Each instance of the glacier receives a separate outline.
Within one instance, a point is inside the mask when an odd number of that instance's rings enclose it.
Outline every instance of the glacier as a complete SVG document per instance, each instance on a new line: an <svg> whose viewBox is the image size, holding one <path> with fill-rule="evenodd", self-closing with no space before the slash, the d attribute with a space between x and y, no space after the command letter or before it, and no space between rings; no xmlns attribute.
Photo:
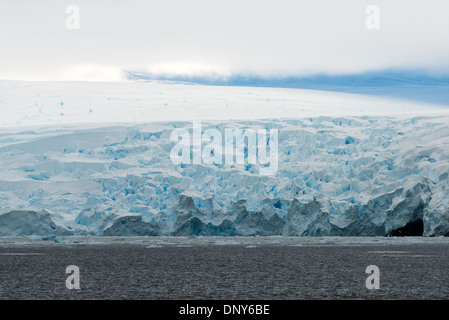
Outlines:
<svg viewBox="0 0 449 320"><path fill-rule="evenodd" d="M282 88L215 88L177 83L84 84L80 83L29 83L0 81L1 114L0 123L0 236L58 235L133 236L382 236L402 234L432 236L449 236L449 112L446 106L363 95ZM258 164L173 164L170 159L171 132L180 127L192 133L192 121L202 119L202 129L277 129L279 133L278 170L274 175L260 176Z"/></svg>

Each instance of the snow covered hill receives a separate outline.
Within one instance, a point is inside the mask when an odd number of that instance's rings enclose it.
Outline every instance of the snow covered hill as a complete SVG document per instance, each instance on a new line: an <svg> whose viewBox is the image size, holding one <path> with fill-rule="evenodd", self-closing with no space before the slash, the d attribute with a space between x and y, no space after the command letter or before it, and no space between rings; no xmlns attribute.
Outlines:
<svg viewBox="0 0 449 320"><path fill-rule="evenodd" d="M380 96L378 90L372 95L313 90L277 88L214 86L210 86L171 82L115 82L107 83L85 82L42 82L0 81L0 127L10 127L68 123L111 123L138 122L142 123L166 121L231 120L275 119L283 118L292 119L321 116L333 116L338 117L349 116L423 113L429 114L448 111L449 103L428 103L417 100L409 100ZM432 95L446 97L449 86L435 86ZM411 87L410 90L420 93L419 88ZM427 90L421 94L427 94L432 87L426 86ZM397 86L395 90L405 90Z"/></svg>
<svg viewBox="0 0 449 320"><path fill-rule="evenodd" d="M1 81L0 89L0 235L94 234L99 235L202 235L381 236L395 234L449 235L449 113L446 106L365 95L294 89L234 87L214 87L176 83L44 83ZM257 164L173 164L169 155L174 144L169 137L176 127L192 131L192 121L202 120L202 129L277 129L279 133L278 170L274 175L261 176Z"/></svg>

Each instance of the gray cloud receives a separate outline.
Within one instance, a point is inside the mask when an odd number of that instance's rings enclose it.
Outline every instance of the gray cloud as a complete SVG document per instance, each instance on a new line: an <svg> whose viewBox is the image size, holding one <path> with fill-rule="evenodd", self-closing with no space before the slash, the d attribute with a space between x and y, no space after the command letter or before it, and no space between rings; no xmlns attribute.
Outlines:
<svg viewBox="0 0 449 320"><path fill-rule="evenodd" d="M0 78L8 79L59 80L119 80L123 69L146 70L152 73L229 75L246 73L269 77L276 76L308 75L318 73L339 74L358 73L392 68L401 69L417 69L442 74L449 74L449 2L445 0L375 0L371 1L357 0L338 1L326 0L304 1L272 0L220 1L195 0L141 1L55 1L1 1L0 6L0 41L1 45ZM65 28L66 8L71 3L80 8L80 30L69 30ZM366 15L365 8L369 5L377 5L380 10L380 30L368 30L365 26Z"/></svg>

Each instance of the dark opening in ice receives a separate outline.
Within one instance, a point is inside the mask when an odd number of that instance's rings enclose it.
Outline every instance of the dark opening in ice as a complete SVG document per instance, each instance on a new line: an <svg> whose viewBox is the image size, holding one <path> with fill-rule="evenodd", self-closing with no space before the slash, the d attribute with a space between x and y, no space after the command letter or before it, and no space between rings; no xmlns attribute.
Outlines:
<svg viewBox="0 0 449 320"><path fill-rule="evenodd" d="M395 236L399 237L404 236L421 236L423 235L424 227L423 221L424 220L421 219L408 223L404 226L391 231L387 236Z"/></svg>

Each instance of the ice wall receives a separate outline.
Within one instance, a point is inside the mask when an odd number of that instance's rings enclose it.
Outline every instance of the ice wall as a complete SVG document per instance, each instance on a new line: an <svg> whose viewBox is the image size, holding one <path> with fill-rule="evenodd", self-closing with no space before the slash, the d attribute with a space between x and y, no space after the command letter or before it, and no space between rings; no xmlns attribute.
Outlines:
<svg viewBox="0 0 449 320"><path fill-rule="evenodd" d="M272 176L260 176L258 165L173 164L170 159L170 134L176 127L192 131L192 122L165 122L146 124L104 125L62 125L4 128L0 129L0 220L0 235L57 234L132 235L202 235L369 236L385 236L412 223L422 223L423 234L430 236L449 235L449 115L442 114L430 116L398 115L394 116L318 117L291 119L224 121L202 121L202 129L215 128L223 132L227 128L277 129L279 133L279 156L278 171Z"/></svg>

